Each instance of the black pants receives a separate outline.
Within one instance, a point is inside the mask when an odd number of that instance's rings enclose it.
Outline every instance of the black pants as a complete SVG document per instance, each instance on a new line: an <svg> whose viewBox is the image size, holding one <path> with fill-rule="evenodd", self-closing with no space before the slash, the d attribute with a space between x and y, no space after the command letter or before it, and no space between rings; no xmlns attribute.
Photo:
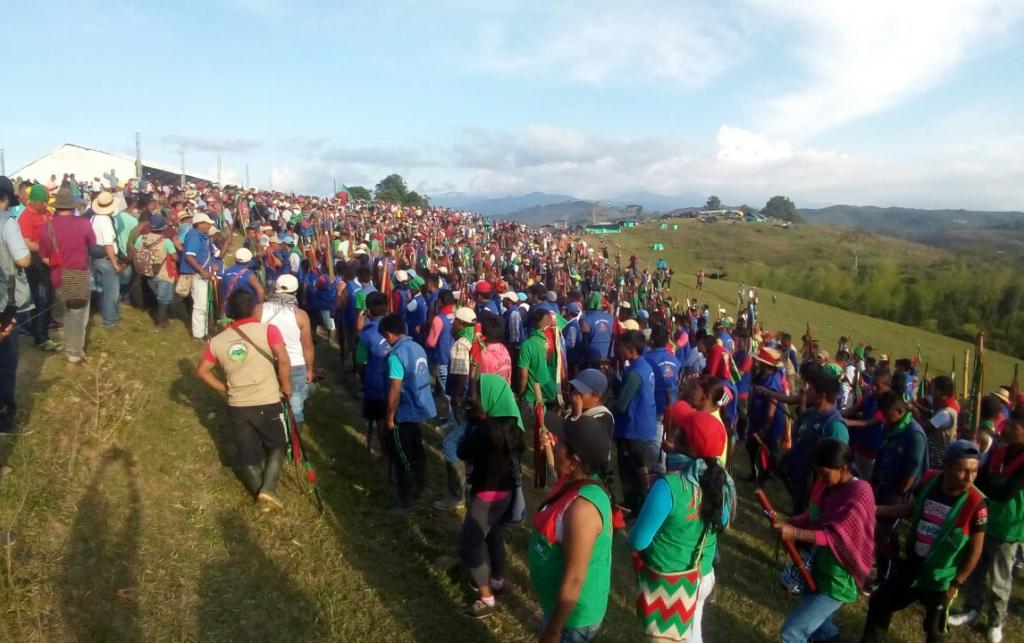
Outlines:
<svg viewBox="0 0 1024 643"><path fill-rule="evenodd" d="M29 325L34 343L38 346L46 343L49 339L49 324L52 319L52 314L49 309L54 297L54 293L51 282L49 269L41 260L37 262L37 257L33 255L33 261L25 271L35 309L24 314L23 318L31 318Z"/></svg>
<svg viewBox="0 0 1024 643"><path fill-rule="evenodd" d="M639 440L622 438L616 438L616 445L619 473L623 496L623 506L631 512L632 517L636 517L643 503L647 488L647 476L651 469L658 459L658 452L652 441Z"/></svg>
<svg viewBox="0 0 1024 643"><path fill-rule="evenodd" d="M280 404L274 404L244 407L238 406L228 406L228 415L234 429L237 453L236 462L237 466L258 465L263 461L265 451L284 448L286 444L284 421Z"/></svg>
<svg viewBox="0 0 1024 643"><path fill-rule="evenodd" d="M422 440L421 423L408 422L410 423L399 423L391 433L389 448L389 454L397 478L399 502L402 506L409 506L413 500L419 497L425 487L425 453Z"/></svg>
<svg viewBox="0 0 1024 643"><path fill-rule="evenodd" d="M460 558L468 570L473 584L477 587L486 587L491 578L503 578L506 556L506 550L503 535L503 527L513 498L511 494L505 498L492 502L485 501L477 496L472 496L470 500L460 534L459 543Z"/></svg>
<svg viewBox="0 0 1024 643"><path fill-rule="evenodd" d="M921 603L925 610L923 625L926 643L936 643L945 640L944 629L947 607L945 591L914 588L912 584L921 569L922 559L917 556L901 562L895 573L871 596L861 643L873 643L883 641L889 628L893 612L902 610L916 601Z"/></svg>
<svg viewBox="0 0 1024 643"><path fill-rule="evenodd" d="M16 376L18 364L18 346L19 338L17 332L0 341L0 431L8 431L14 427L17 410L15 394Z"/></svg>

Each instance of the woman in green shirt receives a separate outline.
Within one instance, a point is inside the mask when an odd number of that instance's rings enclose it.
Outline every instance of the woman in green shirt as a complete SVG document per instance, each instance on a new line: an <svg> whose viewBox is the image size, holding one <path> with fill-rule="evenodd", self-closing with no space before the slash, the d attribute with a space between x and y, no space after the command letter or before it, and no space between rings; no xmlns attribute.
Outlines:
<svg viewBox="0 0 1024 643"><path fill-rule="evenodd" d="M559 439L553 446L555 467L558 478L532 521L534 527L530 538L528 556L531 579L544 615L539 641L547 643L590 641L597 635L606 612L610 586L612 539L611 501L600 474L607 469L610 450L610 436L604 431L596 430L584 415L578 420L557 421L552 413L548 427Z"/></svg>
<svg viewBox="0 0 1024 643"><path fill-rule="evenodd" d="M804 643L808 641L838 640L839 631L833 620L834 613L845 603L854 603L872 567L875 517L874 497L870 484L855 478L852 473L853 453L848 444L835 438L822 438L811 453L811 463L815 475L808 511L778 525L777 530L781 538L811 545L815 549L811 570L817 591L805 594L799 604L788 615L782 627L781 636L783 643Z"/></svg>

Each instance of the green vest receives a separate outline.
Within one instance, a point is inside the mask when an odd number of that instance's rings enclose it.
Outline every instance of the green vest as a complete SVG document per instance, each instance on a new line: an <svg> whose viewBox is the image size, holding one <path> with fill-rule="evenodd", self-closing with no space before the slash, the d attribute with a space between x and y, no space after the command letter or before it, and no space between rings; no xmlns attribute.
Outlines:
<svg viewBox="0 0 1024 643"><path fill-rule="evenodd" d="M592 503L599 511L602 521L602 528L594 544L580 596L564 627L569 629L589 626L601 623L606 613L610 587L612 546L612 528L610 499L601 486L596 484L587 484L580 488L579 496ZM565 568L565 562L562 542L551 543L535 529L531 533L528 556L530 574L537 597L545 615L551 615L555 609Z"/></svg>
<svg viewBox="0 0 1024 643"><path fill-rule="evenodd" d="M817 587L817 591L839 601L852 603L857 601L858 591L854 578L840 563L829 546L816 546L811 571ZM808 508L808 514L813 526L819 519L821 514L821 508L812 501Z"/></svg>
<svg viewBox="0 0 1024 643"><path fill-rule="evenodd" d="M947 590L967 552L969 521L980 504L985 502L985 496L972 485L956 502L951 508L932 545L913 586L917 588L942 591ZM935 470L926 473L924 485L921 491L915 498L910 530L912 537L908 539L908 549L913 550L918 526L922 516L925 501L937 484L941 484L941 473Z"/></svg>
<svg viewBox="0 0 1024 643"><path fill-rule="evenodd" d="M1024 542L1024 489L1006 501L987 500L988 513L988 522L986 528L986 535L1004 543ZM1006 445L995 446L988 462L988 486L994 489L999 489L1013 483L1014 476L1024 464L1024 453L1019 453L1013 460L1006 462L1006 456L1008 449ZM985 488L993 493L992 489Z"/></svg>
<svg viewBox="0 0 1024 643"><path fill-rule="evenodd" d="M671 510L650 544L642 553L646 565L664 574L689 570L694 566L705 530L700 515L701 492L699 488L676 473L671 473L663 478L668 484L673 501ZM711 572L714 562L717 540L717 535L709 529L706 534L703 551L700 555L700 571L702 576Z"/></svg>

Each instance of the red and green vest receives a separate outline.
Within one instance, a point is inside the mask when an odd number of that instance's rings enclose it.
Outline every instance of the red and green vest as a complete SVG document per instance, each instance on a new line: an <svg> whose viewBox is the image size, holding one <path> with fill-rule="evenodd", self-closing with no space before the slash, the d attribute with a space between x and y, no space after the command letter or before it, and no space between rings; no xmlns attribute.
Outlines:
<svg viewBox="0 0 1024 643"><path fill-rule="evenodd" d="M664 477L672 496L672 509L661 526L648 547L641 552L646 565L664 574L689 570L694 564L704 531L704 523L700 517L701 492L699 487L688 481L684 481L681 475L673 473ZM717 543L717 536L710 528L707 533L700 561L701 576L705 576L712 571Z"/></svg>
<svg viewBox="0 0 1024 643"><path fill-rule="evenodd" d="M1006 501L986 500L989 513L986 529L986 536L1005 543L1024 542L1024 489ZM995 496L994 489L1011 485L1024 466L1024 452L1019 453L1011 459L1007 459L1009 445L1001 444L993 448L987 464L988 474L988 485L993 489L985 488Z"/></svg>
<svg viewBox="0 0 1024 643"><path fill-rule="evenodd" d="M856 602L858 591L856 583L852 575L842 566L830 547L826 546L815 546L815 552L811 570L818 592L842 602ZM818 480L813 487L808 508L808 514L812 529L816 527L821 516L825 485Z"/></svg>
<svg viewBox="0 0 1024 643"><path fill-rule="evenodd" d="M917 588L944 591L948 589L967 553L971 520L975 513L985 501L985 496L972 485L952 506L931 547L913 586ZM925 502L936 486L941 483L942 476L939 470L929 470L924 474L922 490L915 497L909 532L915 536L908 539L908 549L913 550L919 523L922 517Z"/></svg>
<svg viewBox="0 0 1024 643"><path fill-rule="evenodd" d="M564 493L560 490L564 485L556 485L549 496L552 500L546 502L532 520L534 526L529 541L528 560L531 579L536 595L545 615L551 615L556 605L565 568L565 560L562 543L558 533L562 515L569 505L578 498L583 498L593 504L601 514L602 528L594 544L580 596L564 627L569 629L589 626L601 623L606 613L610 588L612 543L611 505L609 496L600 484L589 483Z"/></svg>

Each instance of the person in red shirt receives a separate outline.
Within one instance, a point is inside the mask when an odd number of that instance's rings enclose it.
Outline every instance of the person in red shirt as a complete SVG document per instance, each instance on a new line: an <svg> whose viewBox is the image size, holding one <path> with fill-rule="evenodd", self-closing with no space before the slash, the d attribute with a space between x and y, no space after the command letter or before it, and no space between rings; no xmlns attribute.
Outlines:
<svg viewBox="0 0 1024 643"><path fill-rule="evenodd" d="M49 270L39 256L39 246L40 236L46 233L52 217L47 207L48 193L45 186L36 183L30 188L28 202L25 209L18 219L18 224L26 244L31 252L31 262L26 272L35 308L29 324L35 345L44 351L58 351L62 346L49 338L49 327L52 321L51 303L54 299Z"/></svg>

